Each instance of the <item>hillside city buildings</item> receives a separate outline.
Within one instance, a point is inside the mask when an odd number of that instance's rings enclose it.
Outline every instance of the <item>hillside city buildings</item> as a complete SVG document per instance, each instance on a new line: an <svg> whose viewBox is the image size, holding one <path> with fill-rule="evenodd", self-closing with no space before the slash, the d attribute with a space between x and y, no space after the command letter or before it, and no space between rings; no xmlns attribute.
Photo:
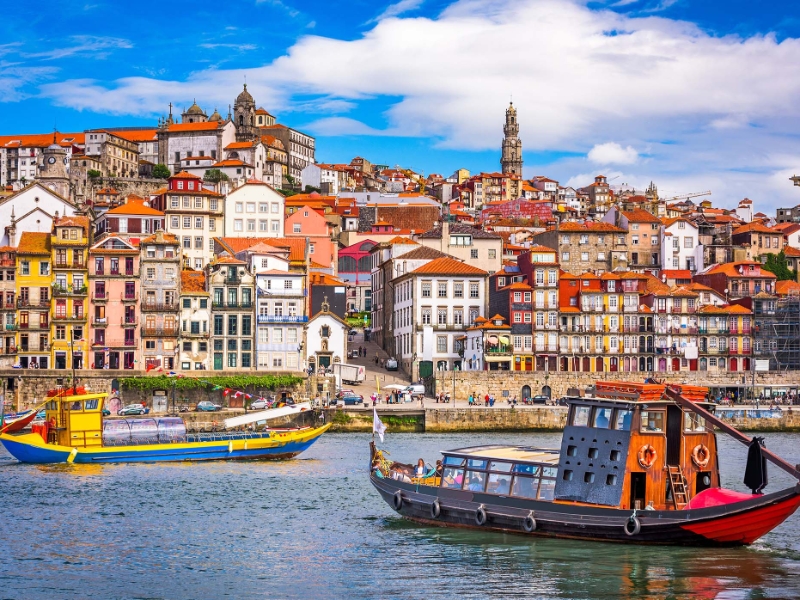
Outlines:
<svg viewBox="0 0 800 600"><path fill-rule="evenodd" d="M437 371L636 373L638 377L674 372L726 373L738 379L755 370L800 370L800 208L780 208L775 218L760 213L747 197L733 209L717 208L700 193L663 199L652 182L644 191L615 185L600 173L580 187L567 187L544 175L524 176L520 121L515 105L506 109L499 172L422 175L404 167L378 164L358 155L348 163L318 163L314 138L280 123L243 88L225 116L193 103L176 118L171 107L155 128L93 128L83 132L0 136L0 321L0 366L63 370L304 372L347 361L347 321L367 324L383 355L397 358L401 371L414 380Z"/></svg>

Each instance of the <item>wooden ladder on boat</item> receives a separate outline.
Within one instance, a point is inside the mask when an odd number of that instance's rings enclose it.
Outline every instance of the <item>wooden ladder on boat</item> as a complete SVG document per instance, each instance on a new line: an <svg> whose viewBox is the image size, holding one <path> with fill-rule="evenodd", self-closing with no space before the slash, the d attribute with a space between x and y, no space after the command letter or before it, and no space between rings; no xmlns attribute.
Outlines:
<svg viewBox="0 0 800 600"><path fill-rule="evenodd" d="M674 506L676 510L683 509L688 502L687 482L679 466L668 465L668 472Z"/></svg>

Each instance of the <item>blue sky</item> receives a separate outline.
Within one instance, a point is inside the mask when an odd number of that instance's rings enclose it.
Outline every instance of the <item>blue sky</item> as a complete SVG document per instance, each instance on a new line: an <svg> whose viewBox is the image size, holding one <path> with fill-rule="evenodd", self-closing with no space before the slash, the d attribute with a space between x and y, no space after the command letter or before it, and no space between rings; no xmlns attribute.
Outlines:
<svg viewBox="0 0 800 600"><path fill-rule="evenodd" d="M167 3L143 0L135 4L89 0L71 3L15 3L6 7L0 26L0 132L35 133L57 127L63 131L105 126L154 124L171 100L180 109L196 98L201 106L224 114L246 78L256 100L286 123L317 135L318 160L343 163L358 154L377 161L446 175L463 166L473 171L497 170L504 109L512 94L519 111L526 175L543 174L573 185L585 185L599 171L618 182L641 187L654 180L664 195L712 189L712 200L725 207L748 195L765 213L780 204L800 202L787 177L800 170L798 102L800 98L800 22L792 3L733 0L627 0L591 2L576 0L425 0L325 2L309 0L236 0L223 5L205 0Z"/></svg>

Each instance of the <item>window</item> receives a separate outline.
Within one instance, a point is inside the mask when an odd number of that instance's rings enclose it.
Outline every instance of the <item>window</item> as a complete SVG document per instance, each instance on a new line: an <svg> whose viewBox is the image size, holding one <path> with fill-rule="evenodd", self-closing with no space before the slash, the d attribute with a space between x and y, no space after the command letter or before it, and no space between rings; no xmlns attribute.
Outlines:
<svg viewBox="0 0 800 600"><path fill-rule="evenodd" d="M480 284L471 282L470 285L470 298L475 298L473 299L479 298L479 285Z"/></svg>
<svg viewBox="0 0 800 600"><path fill-rule="evenodd" d="M246 204L246 212L249 213L255 213L256 211L256 207L255 203L249 202L247 203Z"/></svg>
<svg viewBox="0 0 800 600"><path fill-rule="evenodd" d="M209 230L212 231L216 231L216 219L214 218L209 218Z"/></svg>
<svg viewBox="0 0 800 600"><path fill-rule="evenodd" d="M589 258L589 253L587 252L582 252L581 255L581 261L584 262L588 262Z"/></svg>
<svg viewBox="0 0 800 600"><path fill-rule="evenodd" d="M454 285L454 297L457 298L463 298L463 283L461 282L455 282Z"/></svg>
<svg viewBox="0 0 800 600"><path fill-rule="evenodd" d="M151 280L155 279L156 269L153 267L148 267L146 270L146 275L147 279Z"/></svg>
<svg viewBox="0 0 800 600"><path fill-rule="evenodd" d="M183 219L183 228L186 229L190 229L191 227L191 217L189 216L184 216Z"/></svg>
<svg viewBox="0 0 800 600"><path fill-rule="evenodd" d="M431 296L431 282L422 282L421 287L422 294L421 294L423 298L430 298Z"/></svg>
<svg viewBox="0 0 800 600"><path fill-rule="evenodd" d="M228 335L237 335L238 326L237 320L237 316L231 314L228 318L228 329L227 331Z"/></svg>
<svg viewBox="0 0 800 600"><path fill-rule="evenodd" d="M453 321L455 325L463 325L463 310L454 310L453 313Z"/></svg>
<svg viewBox="0 0 800 600"><path fill-rule="evenodd" d="M203 249L204 243L204 237L200 236L196 237L195 238L195 249Z"/></svg>
<svg viewBox="0 0 800 600"><path fill-rule="evenodd" d="M195 217L195 228L198 229L202 229L203 227L203 217L201 216L199 217Z"/></svg>
<svg viewBox="0 0 800 600"><path fill-rule="evenodd" d="M447 323L447 314L448 312L446 308L439 308L437 311L437 323L440 325L446 325Z"/></svg>
<svg viewBox="0 0 800 600"><path fill-rule="evenodd" d="M49 275L50 271L49 266L49 262L43 261L40 264L39 274L42 276L46 276Z"/></svg>
<svg viewBox="0 0 800 600"><path fill-rule="evenodd" d="M623 431L629 431L631 423L632 415L632 411L619 409L617 411L615 429Z"/></svg>
<svg viewBox="0 0 800 600"><path fill-rule="evenodd" d="M172 216L171 219L171 226L172 230L180 228L180 218L177 216Z"/></svg>
<svg viewBox="0 0 800 600"><path fill-rule="evenodd" d="M664 432L664 411L641 411L641 432Z"/></svg>
<svg viewBox="0 0 800 600"><path fill-rule="evenodd" d="M431 315L432 313L431 308L423 308L422 311L422 323L426 325L430 325L431 323Z"/></svg>
<svg viewBox="0 0 800 600"><path fill-rule="evenodd" d="M254 232L256 229L256 223L255 219L248 219L246 224L247 226L247 231L250 232Z"/></svg>
<svg viewBox="0 0 800 600"><path fill-rule="evenodd" d="M301 233L301 224L299 223L294 223L293 226L293 233Z"/></svg>
<svg viewBox="0 0 800 600"><path fill-rule="evenodd" d="M237 355L235 352L232 352L228 353L228 367L236 368L237 364Z"/></svg>
<svg viewBox="0 0 800 600"><path fill-rule="evenodd" d="M471 257L471 259L478 259L478 250L476 249L471 249L470 255Z"/></svg>
<svg viewBox="0 0 800 600"><path fill-rule="evenodd" d="M684 237L684 248L690 249L694 249L694 244L693 237L691 236L688 236Z"/></svg>
<svg viewBox="0 0 800 600"><path fill-rule="evenodd" d="M268 231L268 221L264 219L260 219L259 222L259 230L260 232L264 232Z"/></svg>
<svg viewBox="0 0 800 600"><path fill-rule="evenodd" d="M187 249L191 249L191 239L193 239L189 236L184 236L182 239L182 244L183 248Z"/></svg>
<svg viewBox="0 0 800 600"><path fill-rule="evenodd" d="M271 210L272 214L278 214L280 209L279 207L279 203L275 202L271 204Z"/></svg>
<svg viewBox="0 0 800 600"><path fill-rule="evenodd" d="M562 252L561 257L562 262L568 262L570 259L570 253L568 252Z"/></svg>
<svg viewBox="0 0 800 600"><path fill-rule="evenodd" d="M438 297L441 298L447 298L447 283L445 282L439 282L438 285Z"/></svg>
<svg viewBox="0 0 800 600"><path fill-rule="evenodd" d="M589 422L589 419L591 411L591 406L576 406L574 409L572 425L575 426L587 426Z"/></svg>
<svg viewBox="0 0 800 600"><path fill-rule="evenodd" d="M437 353L447 353L447 336L437 336Z"/></svg>
<svg viewBox="0 0 800 600"><path fill-rule="evenodd" d="M243 211L243 203L241 202L236 202L235 205L235 212L238 213L242 213Z"/></svg>
<svg viewBox="0 0 800 600"><path fill-rule="evenodd" d="M612 409L610 408L596 408L595 410L593 422L593 427L605 429L609 429L611 425Z"/></svg>
<svg viewBox="0 0 800 600"><path fill-rule="evenodd" d="M243 231L243 220L241 219L234 219L234 231Z"/></svg>
<svg viewBox="0 0 800 600"><path fill-rule="evenodd" d="M491 259L495 259L496 257L496 250L494 249L489 249L488 252L488 258Z"/></svg>
<svg viewBox="0 0 800 600"><path fill-rule="evenodd" d="M638 245L639 243L639 236L637 235L633 235L631 238L631 244L634 245Z"/></svg>
<svg viewBox="0 0 800 600"><path fill-rule="evenodd" d="M201 197L195 197L194 202L194 208L197 209L202 209L203 207L203 201ZM199 184L198 187L199 189Z"/></svg>

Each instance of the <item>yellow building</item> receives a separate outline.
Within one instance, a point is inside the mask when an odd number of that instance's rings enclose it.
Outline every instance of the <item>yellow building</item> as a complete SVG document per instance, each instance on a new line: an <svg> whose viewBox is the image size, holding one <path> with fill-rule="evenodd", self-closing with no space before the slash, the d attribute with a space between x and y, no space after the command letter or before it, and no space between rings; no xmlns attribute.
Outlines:
<svg viewBox="0 0 800 600"><path fill-rule="evenodd" d="M88 287L88 272L87 267L89 239L89 223L87 217L73 216L54 219L50 242L52 252L53 294L51 320L51 345L52 367L56 369L81 369L87 365L87 343Z"/></svg>
<svg viewBox="0 0 800 600"><path fill-rule="evenodd" d="M52 280L51 237L49 233L31 232L22 232L17 251L17 270L16 281L17 301L18 351L19 363L22 368L47 368L51 366L49 341L50 335L50 308L52 297L51 292Z"/></svg>

